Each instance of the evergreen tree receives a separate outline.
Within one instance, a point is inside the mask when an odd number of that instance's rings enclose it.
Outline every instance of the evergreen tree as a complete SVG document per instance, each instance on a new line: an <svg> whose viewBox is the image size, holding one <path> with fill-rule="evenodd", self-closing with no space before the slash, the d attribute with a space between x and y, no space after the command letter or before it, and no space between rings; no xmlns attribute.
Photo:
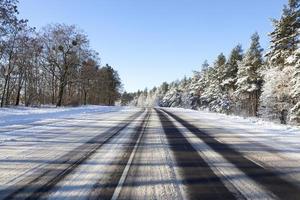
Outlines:
<svg viewBox="0 0 300 200"><path fill-rule="evenodd" d="M199 81L200 81L200 87L199 89L201 90L200 95L200 107L205 108L210 108L210 105L211 103L214 99L213 86L214 74L215 72L214 67L208 67L207 69L203 70L202 75L202 76Z"/></svg>
<svg viewBox="0 0 300 200"><path fill-rule="evenodd" d="M210 100L209 104L210 110L223 113L228 113L228 102L226 97L226 93L224 93L221 87L222 79L222 75L224 71L226 63L226 58L222 52L217 58L211 70L211 73L209 73L209 77L208 82L209 80L209 85L206 89L207 97L208 95Z"/></svg>
<svg viewBox="0 0 300 200"><path fill-rule="evenodd" d="M161 90L162 94L166 94L169 89L169 84L167 82L163 82L160 88L161 88Z"/></svg>
<svg viewBox="0 0 300 200"><path fill-rule="evenodd" d="M224 97L226 100L228 109L227 113L229 112L233 112L235 107L234 99L234 95L233 95L236 88L237 75L238 69L238 62L240 62L243 58L243 51L241 45L237 45L231 52L231 53L225 65L224 70L222 73L221 77L220 77L222 81L221 86L225 93Z"/></svg>
<svg viewBox="0 0 300 200"><path fill-rule="evenodd" d="M132 93L127 93L126 91L122 94L121 99L121 104L122 106L126 106L130 104L134 99L134 94Z"/></svg>
<svg viewBox="0 0 300 200"><path fill-rule="evenodd" d="M195 87L197 88L197 94L198 94L200 99L199 104L200 107L207 107L208 105L208 103L207 98L205 93L206 87L207 89L209 85L210 71L211 71L208 63L207 60L205 60L201 67L201 71L197 74L194 75L197 76L198 81L196 85L195 83Z"/></svg>
<svg viewBox="0 0 300 200"><path fill-rule="evenodd" d="M222 52L217 58L217 59L214 64L214 65L216 69L216 78L218 82L218 85L221 86L223 79L223 75L225 71L226 63L226 58L224 54Z"/></svg>
<svg viewBox="0 0 300 200"><path fill-rule="evenodd" d="M286 60L297 48L299 41L300 16L300 0L289 0L289 4L284 6L283 13L279 20L273 20L274 31L269 34L271 38L271 44L269 52L265 55L268 57L269 64L273 66L277 66L281 68L284 67Z"/></svg>
<svg viewBox="0 0 300 200"><path fill-rule="evenodd" d="M292 86L296 83L297 78L295 66L297 62L297 51L299 43L300 13L300 0L289 0L288 5L284 6L283 12L281 18L278 20L273 20L274 24L274 31L270 33L271 39L271 44L269 52L267 54L267 61L268 68L264 70L264 81L263 92L260 99L262 106L259 113L268 118L279 120L284 124L291 120L293 113L298 111L294 109L296 105L295 98L293 98ZM272 68L278 68L278 70L272 70Z"/></svg>
<svg viewBox="0 0 300 200"><path fill-rule="evenodd" d="M243 58L243 52L242 47L241 45L237 45L231 52L224 69L223 74L221 78L223 80L222 83L222 84L226 90L234 90L235 88L235 84L237 76L238 66L238 62L242 60Z"/></svg>
<svg viewBox="0 0 300 200"><path fill-rule="evenodd" d="M299 124L300 122L300 54L299 50L295 52L294 61L293 63L292 61L293 67L294 65L293 70L292 78L290 82L291 86L290 96L291 96L293 108L291 110L291 121Z"/></svg>
<svg viewBox="0 0 300 200"><path fill-rule="evenodd" d="M238 107L246 112L245 115L256 116L257 114L259 97L261 92L262 78L259 73L261 68L263 64L262 52L263 50L260 45L259 40L259 36L256 32L251 38L251 45L249 49L246 53L242 61L238 63L238 69L236 86L237 88L235 92L236 98L239 105Z"/></svg>

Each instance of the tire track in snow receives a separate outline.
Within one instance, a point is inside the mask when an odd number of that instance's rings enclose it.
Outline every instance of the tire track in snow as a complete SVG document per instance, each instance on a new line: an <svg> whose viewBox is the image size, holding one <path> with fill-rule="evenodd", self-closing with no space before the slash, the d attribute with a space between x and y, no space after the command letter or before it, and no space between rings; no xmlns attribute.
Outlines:
<svg viewBox="0 0 300 200"><path fill-rule="evenodd" d="M127 199L138 200L142 199L181 200L187 199L182 190L181 183L181 177L177 170L175 158L169 147L160 119L156 112L151 109L152 114L144 134L139 145L130 169L127 176L118 199Z"/></svg>
<svg viewBox="0 0 300 200"><path fill-rule="evenodd" d="M182 179L182 184L187 188L186 195L191 199L218 199L222 200L229 199L234 199L236 198L227 188L221 180L213 171L210 167L205 161L176 127L166 114L161 111L156 109L160 119L171 149L173 152L176 159L177 164L181 171L183 176Z"/></svg>
<svg viewBox="0 0 300 200"><path fill-rule="evenodd" d="M213 171L220 177L222 181L229 190L235 195L237 199L242 199L260 200L262 199L269 200L278 199L275 195L270 192L266 190L259 184L258 184L250 178L245 175L242 171L237 168L231 163L226 160L222 155L216 152L212 149L204 142L174 119L170 117L175 125L178 127L184 136L189 142L197 151L200 156L205 160Z"/></svg>
<svg viewBox="0 0 300 200"><path fill-rule="evenodd" d="M36 177L32 177L26 178L16 185L10 188L0 191L0 199L6 200L17 199L22 199L31 200L38 199L44 196L49 191L59 182L63 179L69 174L73 172L77 167L91 156L104 144L116 136L123 130L133 121L144 112L142 111L136 113L127 119L122 121L118 126L112 128L108 131L109 135L103 138L103 134L96 136L87 142L78 147L72 151L66 154L54 161L48 164L50 167Z"/></svg>
<svg viewBox="0 0 300 200"><path fill-rule="evenodd" d="M210 148L221 155L227 160L253 180L258 183L267 190L271 192L279 198L282 199L299 199L300 189L294 184L280 177L280 172L275 171L267 169L247 158L241 153L237 151L228 145L217 140L188 122L181 118L168 111L162 110L169 115L194 134L200 139L206 143Z"/></svg>
<svg viewBox="0 0 300 200"><path fill-rule="evenodd" d="M119 194L126 179L128 171L129 171L132 161L133 160L137 149L140 143L141 138L142 138L148 122L150 115L150 111L148 110L140 125L139 124L135 131L136 132L135 136L133 138L134 142L127 148L127 151L125 155L122 160L119 161L120 165L120 171L123 173L116 173L112 175L110 180L109 183L103 184L102 185L97 182L93 187L93 189L89 197L90 200L103 199L118 199Z"/></svg>
<svg viewBox="0 0 300 200"><path fill-rule="evenodd" d="M149 110L144 120L141 125L138 129L137 131L139 134L139 136L133 150L132 151L129 159L120 179L116 188L111 199L112 200L117 200L119 196L122 189L122 187L125 182L130 168L132 164L134 158L136 154L136 152L139 146L141 140L143 136L148 125L150 116L150 113Z"/></svg>

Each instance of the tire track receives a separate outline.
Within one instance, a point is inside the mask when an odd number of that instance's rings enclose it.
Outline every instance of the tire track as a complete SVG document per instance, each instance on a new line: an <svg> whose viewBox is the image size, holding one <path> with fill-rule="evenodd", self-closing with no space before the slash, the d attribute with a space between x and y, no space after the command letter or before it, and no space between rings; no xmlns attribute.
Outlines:
<svg viewBox="0 0 300 200"><path fill-rule="evenodd" d="M117 200L119 196L122 189L122 187L126 181L129 171L130 168L135 157L137 150L144 135L145 131L148 126L149 121L150 117L150 112L148 111L144 121L142 122L141 127L136 131L140 132L136 143L130 155L129 159L120 179L116 188L112 196L111 200Z"/></svg>
<svg viewBox="0 0 300 200"><path fill-rule="evenodd" d="M168 111L164 110L163 111L172 117L181 124L203 141L215 151L221 155L244 173L253 180L255 181L271 192L279 198L282 199L299 199L300 188L294 184L280 177L281 173L273 170L267 169L246 158L243 154L237 151L228 145L229 144L222 143L193 125L181 118Z"/></svg>
<svg viewBox="0 0 300 200"><path fill-rule="evenodd" d="M140 143L141 139L142 138L146 128L151 114L149 110L148 110L140 125L135 129L135 134L132 140L133 142L129 144L126 150L125 156L119 161L120 169L119 171L122 173L116 173L112 174L109 183L104 184L100 184L99 181L93 186L93 189L88 199L90 200L103 199L117 199L119 195L123 185L126 180L127 175L129 168L130 170L131 163L134 158L137 149Z"/></svg>
<svg viewBox="0 0 300 200"><path fill-rule="evenodd" d="M201 156L197 152L193 147L171 121L166 114L156 108L156 111L160 119L165 133L171 149L173 151L177 164L181 171L183 176L182 180L182 184L187 187L187 194L188 198L193 199L218 199L222 200L229 199L237 199L226 187L221 180L213 171Z"/></svg>
<svg viewBox="0 0 300 200"><path fill-rule="evenodd" d="M149 119L147 127L139 145L127 177L124 183L118 199L123 200L128 199L137 200L142 199L181 200L187 199L183 194L180 184L181 179L178 173L176 173L176 161L170 149L160 120L155 111L151 108L151 112L154 112L153 116Z"/></svg>
<svg viewBox="0 0 300 200"><path fill-rule="evenodd" d="M117 135L123 130L133 121L144 112L140 111L131 116L127 119L122 121L118 126L112 128L107 132L109 133L106 137L101 134L96 136L87 142L83 144L49 164L50 167L46 169L37 176L33 177L26 178L16 185L0 192L0 196L2 200L20 199L24 199L29 200L38 199L42 197L48 193L57 183L64 179L67 175L71 173L81 164L96 152L102 145L110 140Z"/></svg>

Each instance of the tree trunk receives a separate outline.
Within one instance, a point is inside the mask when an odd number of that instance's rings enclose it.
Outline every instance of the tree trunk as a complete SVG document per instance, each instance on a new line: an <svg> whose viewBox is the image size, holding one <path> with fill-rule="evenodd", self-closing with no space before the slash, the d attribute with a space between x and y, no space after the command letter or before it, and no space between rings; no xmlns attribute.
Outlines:
<svg viewBox="0 0 300 200"><path fill-rule="evenodd" d="M259 96L258 91L254 91L256 92L253 92L251 96L252 96L251 102L252 106L251 105L252 109L251 107L252 111L252 116L258 116L258 108Z"/></svg>
<svg viewBox="0 0 300 200"><path fill-rule="evenodd" d="M10 102L9 103L10 93L10 78L8 75L7 82L7 86L5 87L7 87L6 91L5 104L7 106L8 106Z"/></svg>
<svg viewBox="0 0 300 200"><path fill-rule="evenodd" d="M63 104L62 103L63 95L66 84L67 72L68 68L65 68L65 70L60 80L59 90L58 97L58 101L56 106L59 107Z"/></svg>
<svg viewBox="0 0 300 200"><path fill-rule="evenodd" d="M58 100L56 106L59 107L62 105L62 100L63 96L64 88L65 83L64 82L66 81L62 80L60 83L59 89Z"/></svg>
<svg viewBox="0 0 300 200"><path fill-rule="evenodd" d="M8 80L8 74L5 78L5 81L3 90L1 100L1 107L5 106L4 105L4 102L6 91Z"/></svg>
<svg viewBox="0 0 300 200"><path fill-rule="evenodd" d="M22 74L19 78L18 88L17 91L17 95L16 99L15 106L18 106L20 101L20 95L23 83L23 79L22 81L23 77L23 76Z"/></svg>
<svg viewBox="0 0 300 200"><path fill-rule="evenodd" d="M16 102L15 101L15 106L18 106L20 101L20 94L22 86L19 86L17 93Z"/></svg>
<svg viewBox="0 0 300 200"><path fill-rule="evenodd" d="M87 93L85 89L84 91L84 105L88 104L87 103Z"/></svg>

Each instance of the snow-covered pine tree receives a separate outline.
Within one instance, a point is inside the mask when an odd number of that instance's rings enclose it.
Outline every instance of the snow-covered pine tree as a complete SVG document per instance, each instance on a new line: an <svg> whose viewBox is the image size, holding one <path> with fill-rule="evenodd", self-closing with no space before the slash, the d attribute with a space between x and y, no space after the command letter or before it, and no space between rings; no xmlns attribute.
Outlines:
<svg viewBox="0 0 300 200"><path fill-rule="evenodd" d="M224 54L222 53L218 55L217 59L214 64L214 65L217 69L217 80L220 86L221 86L223 80L222 79L223 77L221 76L225 73L224 72L226 65L226 58Z"/></svg>
<svg viewBox="0 0 300 200"><path fill-rule="evenodd" d="M205 93L209 102L209 109L212 111L223 113L228 113L229 109L227 100L226 95L223 91L221 86L222 80L222 75L224 71L226 62L226 58L222 52L217 58L208 74L208 80L207 80L209 84L207 88L205 88Z"/></svg>
<svg viewBox="0 0 300 200"><path fill-rule="evenodd" d="M164 96L160 103L160 106L165 107L181 107L182 105L182 90L180 88L180 81L178 80L175 81L169 84L169 89L165 95Z"/></svg>
<svg viewBox="0 0 300 200"><path fill-rule="evenodd" d="M169 89L169 84L167 82L163 82L161 86L160 87L160 93L164 94L162 95L166 94Z"/></svg>
<svg viewBox="0 0 300 200"><path fill-rule="evenodd" d="M235 93L236 98L237 109L241 111L240 115L241 114L249 116L257 116L259 97L261 92L262 78L260 74L260 70L263 64L262 52L263 50L260 45L259 40L260 38L257 32L251 36L251 44L242 61L238 63L238 69L236 87L237 87Z"/></svg>
<svg viewBox="0 0 300 200"><path fill-rule="evenodd" d="M191 78L184 77L184 79L182 79L179 86L179 90L181 91L181 107L185 108L196 109L197 107L197 97L198 97L195 93L193 89L192 84L193 79Z"/></svg>
<svg viewBox="0 0 300 200"><path fill-rule="evenodd" d="M271 44L270 49L266 55L271 66L276 66L282 68L285 66L285 62L288 57L294 53L297 48L299 41L299 30L300 10L299 12L300 0L289 0L288 5L285 5L283 11L281 18L279 20L273 19L274 31L269 34L271 38Z"/></svg>
<svg viewBox="0 0 300 200"><path fill-rule="evenodd" d="M202 68L198 71L194 71L188 87L190 99L189 101L191 102L191 108L196 109L202 106L201 103L200 98L204 91L206 82L204 80L204 76L209 67L208 61L206 60L205 60L201 67Z"/></svg>
<svg viewBox="0 0 300 200"><path fill-rule="evenodd" d="M199 81L201 77L201 71L193 71L193 75L191 79L191 82L189 88L191 92L195 97L199 98L200 94L199 90L200 84L199 86ZM197 104L196 106L198 106Z"/></svg>
<svg viewBox="0 0 300 200"><path fill-rule="evenodd" d="M290 81L291 86L291 90L290 95L292 99L292 103L293 107L291 110L291 122L294 123L300 124L300 49L298 49L295 53L293 65L294 66L293 71L291 82Z"/></svg>
<svg viewBox="0 0 300 200"><path fill-rule="evenodd" d="M198 88L196 89L199 96L199 100L198 105L201 109L205 109L209 107L209 100L207 94L207 87L208 89L210 82L209 84L211 73L211 68L208 63L206 59L202 65L201 70L196 76L198 77L198 82L194 85Z"/></svg>
<svg viewBox="0 0 300 200"><path fill-rule="evenodd" d="M232 112L234 112L234 106L235 108L234 101L234 96L233 94L236 88L236 86L235 84L237 80L238 62L240 62L243 58L243 52L242 47L241 45L237 45L231 52L228 59L224 69L223 73L221 77L222 81L222 84L221 84L223 88L226 93L226 99L228 99L230 110Z"/></svg>
<svg viewBox="0 0 300 200"><path fill-rule="evenodd" d="M274 20L274 31L270 34L271 38L271 44L269 52L266 54L267 58L267 67L264 71L264 81L263 92L260 99L261 103L260 114L264 117L280 121L285 124L292 118L293 113L300 112L297 108L297 103L292 97L292 87L293 74L295 74L295 64L298 62L295 58L296 51L299 47L300 12L299 8L300 0L289 0L288 5L284 6L283 13L279 20Z"/></svg>

